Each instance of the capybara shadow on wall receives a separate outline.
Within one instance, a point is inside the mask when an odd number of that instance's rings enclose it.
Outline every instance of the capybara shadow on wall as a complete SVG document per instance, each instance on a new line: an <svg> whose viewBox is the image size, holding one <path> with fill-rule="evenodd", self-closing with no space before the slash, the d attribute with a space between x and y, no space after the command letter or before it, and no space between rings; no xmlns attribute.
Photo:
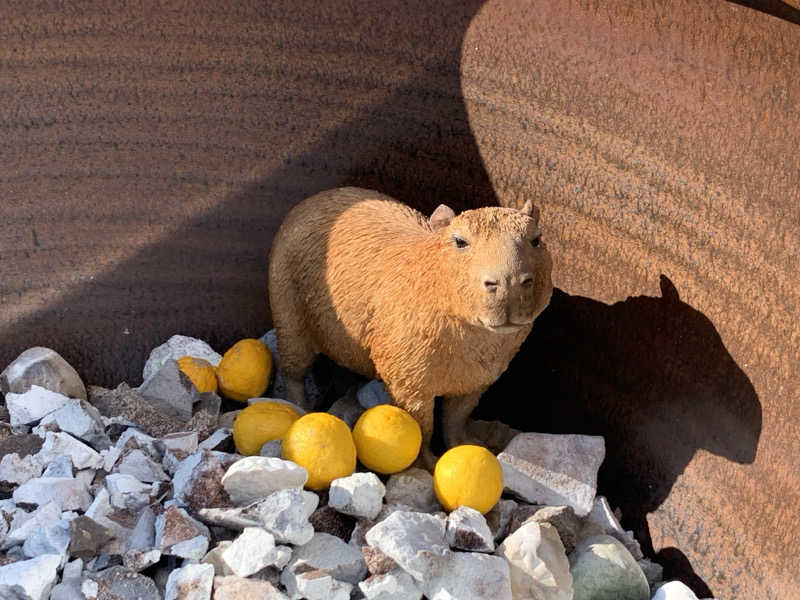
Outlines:
<svg viewBox="0 0 800 600"><path fill-rule="evenodd" d="M498 418L521 430L557 433L580 433L605 436L607 454L599 474L598 490L623 511L623 526L633 529L646 554L654 554L645 515L659 507L694 454L700 448L741 464L754 461L761 430L761 405L749 379L730 356L710 319L681 300L671 280L661 275L662 297L638 296L611 305L555 290L549 308L543 313L504 375L488 390L474 416L482 419Z"/></svg>

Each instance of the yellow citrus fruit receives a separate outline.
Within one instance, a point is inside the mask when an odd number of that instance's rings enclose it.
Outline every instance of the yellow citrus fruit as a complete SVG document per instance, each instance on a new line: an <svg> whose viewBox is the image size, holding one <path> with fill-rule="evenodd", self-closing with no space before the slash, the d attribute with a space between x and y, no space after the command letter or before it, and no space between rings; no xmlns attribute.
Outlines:
<svg viewBox="0 0 800 600"><path fill-rule="evenodd" d="M231 399L244 402L251 398L260 397L264 392L269 384L273 363L271 352L262 342L256 339L249 338L238 341L223 356L217 367L216 372L219 388L223 395Z"/></svg>
<svg viewBox="0 0 800 600"><path fill-rule="evenodd" d="M358 457L362 464L372 471L384 474L397 473L409 467L417 457L421 444L421 432L419 424L409 413L398 407L386 403L369 409L363 413L354 426L353 435Z"/></svg>
<svg viewBox="0 0 800 600"><path fill-rule="evenodd" d="M217 392L218 387L217 383L217 379L214 366L204 359L188 356L183 356L177 360L180 369L184 374L188 376L199 392L203 393L210 392Z"/></svg>
<svg viewBox="0 0 800 600"><path fill-rule="evenodd" d="M472 445L461 445L453 448L444 453L437 462L434 469L434 490L439 501L447 511L451 511L461 505L467 506L485 514L499 501L503 488L503 476L499 461L490 451L483 447Z"/></svg>
<svg viewBox="0 0 800 600"><path fill-rule="evenodd" d="M333 479L349 476L354 472L356 463L356 450L350 429L344 421L330 414L317 412L304 415L294 422L284 436L282 447L282 457L304 467L308 473L307 488L318 491L327 488Z"/></svg>
<svg viewBox="0 0 800 600"><path fill-rule="evenodd" d="M300 416L292 407L282 403L266 401L253 404L242 410L233 422L233 435L234 443L238 453L244 455L258 455L263 444L275 440L282 439L290 427Z"/></svg>

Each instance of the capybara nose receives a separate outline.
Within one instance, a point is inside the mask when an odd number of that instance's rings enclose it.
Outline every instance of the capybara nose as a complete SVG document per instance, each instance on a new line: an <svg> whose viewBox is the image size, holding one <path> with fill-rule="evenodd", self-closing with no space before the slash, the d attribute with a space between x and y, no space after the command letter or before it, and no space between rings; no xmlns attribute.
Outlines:
<svg viewBox="0 0 800 600"><path fill-rule="evenodd" d="M486 277L483 281L483 285L488 292L493 293L497 291L499 284L497 278Z"/></svg>

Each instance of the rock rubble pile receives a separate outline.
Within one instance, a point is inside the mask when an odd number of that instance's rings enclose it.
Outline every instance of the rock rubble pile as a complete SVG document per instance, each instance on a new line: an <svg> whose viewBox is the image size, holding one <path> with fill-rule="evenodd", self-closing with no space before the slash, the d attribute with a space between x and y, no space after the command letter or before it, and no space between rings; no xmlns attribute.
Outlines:
<svg viewBox="0 0 800 600"><path fill-rule="evenodd" d="M446 515L435 496L431 473L415 467L388 477L362 471L334 481L326 492L306 491L306 469L280 458L274 443L264 445L261 457L236 455L230 430L235 414L220 413L221 401L213 394L199 394L174 361L188 352L217 363L220 356L200 340L176 336L152 352L139 390L123 384L112 390L85 386L76 373L57 353L40 347L27 350L0 375L5 404L0 409L0 598L27 600L232 600L237 599L380 600L448 599L637 600L689 600L697 597L680 582L663 583L661 567L645 558L632 534L625 531L605 498L596 495L596 476L605 452L602 437L519 433L500 454L506 494L487 515L463 506ZM387 400L381 385L374 381L332 407L351 425L364 409Z"/></svg>

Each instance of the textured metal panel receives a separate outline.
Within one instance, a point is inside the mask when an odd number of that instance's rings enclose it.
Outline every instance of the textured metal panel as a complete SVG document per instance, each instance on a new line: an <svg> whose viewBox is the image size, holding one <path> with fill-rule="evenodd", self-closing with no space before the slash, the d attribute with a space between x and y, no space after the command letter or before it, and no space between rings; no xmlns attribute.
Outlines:
<svg viewBox="0 0 800 600"><path fill-rule="evenodd" d="M266 256L272 236L289 207L312 192L346 183L374 187L427 211L444 200L459 208L536 198L555 261L554 280L560 291L488 403L516 425L539 430L603 433L610 449L600 485L667 567L702 592L725 598L791 598L800 578L790 549L800 536L798 330L800 227L800 36L796 2L591 1L387 2L199 2L177 3L7 3L0 31L0 364L32 345L52 345L92 384L138 383L147 350L176 331L208 339L220 351L242 336L260 335L270 324L265 290Z"/></svg>

